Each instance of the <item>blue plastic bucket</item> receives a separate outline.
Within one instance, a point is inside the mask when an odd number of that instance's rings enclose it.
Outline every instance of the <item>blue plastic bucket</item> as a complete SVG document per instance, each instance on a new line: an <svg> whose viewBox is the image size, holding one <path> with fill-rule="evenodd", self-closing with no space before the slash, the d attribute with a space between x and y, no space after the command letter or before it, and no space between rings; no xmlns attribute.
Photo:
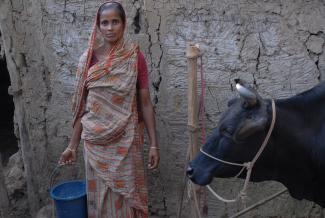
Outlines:
<svg viewBox="0 0 325 218"><path fill-rule="evenodd" d="M50 192L51 198L54 199L56 209L56 213L58 218L87 218L87 207L86 190L86 186L85 181L79 180L72 180L74 181L69 181L61 183L53 187Z"/></svg>

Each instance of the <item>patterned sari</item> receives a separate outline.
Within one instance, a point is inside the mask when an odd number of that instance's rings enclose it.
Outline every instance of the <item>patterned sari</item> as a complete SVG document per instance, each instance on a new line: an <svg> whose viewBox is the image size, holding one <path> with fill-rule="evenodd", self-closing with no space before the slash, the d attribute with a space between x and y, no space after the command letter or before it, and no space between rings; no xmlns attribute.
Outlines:
<svg viewBox="0 0 325 218"><path fill-rule="evenodd" d="M94 30L91 37L88 49L81 57L78 66L76 91L74 97L74 124L80 117L83 128L81 137L84 141L84 154L86 170L87 184L88 218L94 218L105 217L109 218L148 217L148 201L143 162L143 124L138 122L137 101L136 94L138 45L126 44L122 41L115 46L105 60L98 62L89 68L91 57L97 41L97 27L95 22Z"/></svg>

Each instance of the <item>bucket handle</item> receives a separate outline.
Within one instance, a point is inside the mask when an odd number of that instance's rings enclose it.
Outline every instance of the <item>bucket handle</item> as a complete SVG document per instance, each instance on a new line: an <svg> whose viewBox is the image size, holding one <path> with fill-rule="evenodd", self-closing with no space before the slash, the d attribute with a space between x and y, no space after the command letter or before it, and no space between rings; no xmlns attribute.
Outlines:
<svg viewBox="0 0 325 218"><path fill-rule="evenodd" d="M57 175L60 169L61 168L65 166L69 166L70 165L61 164L57 164L55 168L52 171L50 175L50 180L49 187L48 191L49 189L49 193L53 187L54 182L55 178ZM55 216L56 212L55 214L55 208L54 201L52 198L52 216L53 218L57 217ZM71 166L76 165L78 164L74 164Z"/></svg>
<svg viewBox="0 0 325 218"><path fill-rule="evenodd" d="M50 179L49 190L51 190L53 186L54 180L59 171L59 170L63 165L58 164L53 170L50 175Z"/></svg>
<svg viewBox="0 0 325 218"><path fill-rule="evenodd" d="M63 165L57 164L55 168L52 171L50 175L50 182L49 187L49 191L50 193L53 186L55 177L56 177L61 167L65 165ZM53 198L51 201L52 203L52 217L54 218L56 217L55 206Z"/></svg>
<svg viewBox="0 0 325 218"><path fill-rule="evenodd" d="M55 179L59 172L61 168L65 167L66 166L70 166L72 167L75 166L79 165L75 163L71 165L69 164L57 164L55 168L52 171L50 175L49 190L48 188L49 192L52 188L54 184Z"/></svg>

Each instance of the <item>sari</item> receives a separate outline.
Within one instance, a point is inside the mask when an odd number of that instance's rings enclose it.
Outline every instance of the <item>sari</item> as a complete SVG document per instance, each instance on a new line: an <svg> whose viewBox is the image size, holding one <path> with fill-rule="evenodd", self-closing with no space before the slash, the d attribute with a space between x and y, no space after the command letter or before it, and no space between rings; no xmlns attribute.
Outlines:
<svg viewBox="0 0 325 218"><path fill-rule="evenodd" d="M104 60L100 61L89 67L93 52L98 42L97 25L97 14L95 24L87 51L81 57L78 64L76 90L73 100L74 124L80 117L83 128L81 137L84 141L84 154L86 173L88 218L104 217L111 218L125 217L144 218L148 217L148 197L144 172L143 149L143 123L139 122L138 118L136 84L137 80L137 65L138 45L128 44L121 40L111 51Z"/></svg>

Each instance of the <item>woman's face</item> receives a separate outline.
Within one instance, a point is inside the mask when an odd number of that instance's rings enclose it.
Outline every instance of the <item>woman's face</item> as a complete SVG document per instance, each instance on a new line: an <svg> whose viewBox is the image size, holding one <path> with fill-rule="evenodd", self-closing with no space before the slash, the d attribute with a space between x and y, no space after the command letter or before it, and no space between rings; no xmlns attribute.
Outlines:
<svg viewBox="0 0 325 218"><path fill-rule="evenodd" d="M118 40L122 38L124 33L124 25L122 20L119 14L116 10L112 9L105 9L100 15L99 24L99 28L104 40L110 44L115 44Z"/></svg>

